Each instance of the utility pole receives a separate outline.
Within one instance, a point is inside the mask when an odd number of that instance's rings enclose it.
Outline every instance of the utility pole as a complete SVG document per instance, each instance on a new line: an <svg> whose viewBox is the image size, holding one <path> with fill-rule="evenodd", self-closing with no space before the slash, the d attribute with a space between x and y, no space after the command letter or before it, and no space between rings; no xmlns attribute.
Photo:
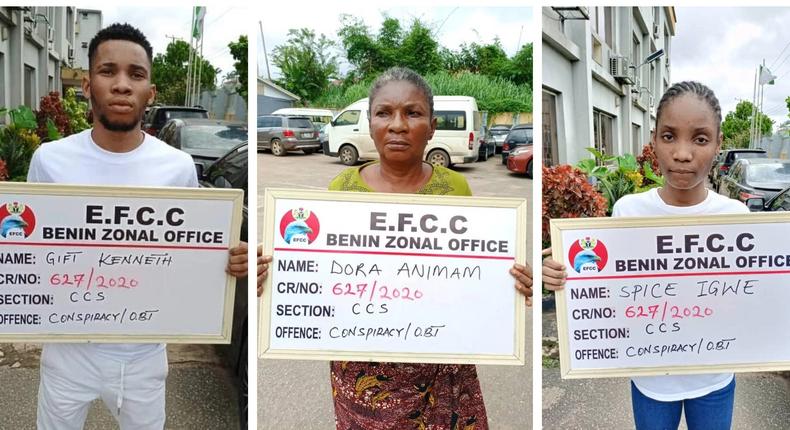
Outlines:
<svg viewBox="0 0 790 430"><path fill-rule="evenodd" d="M266 76L268 80L271 80L271 77L269 68L268 57L265 42L265 40L262 28L262 21L259 20L259 25L261 36L261 40L263 45L264 57L266 69Z"/></svg>

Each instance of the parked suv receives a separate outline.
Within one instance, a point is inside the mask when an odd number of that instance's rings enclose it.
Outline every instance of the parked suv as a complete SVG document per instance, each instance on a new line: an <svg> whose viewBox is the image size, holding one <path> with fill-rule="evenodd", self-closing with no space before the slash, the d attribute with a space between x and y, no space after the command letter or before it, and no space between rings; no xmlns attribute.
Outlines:
<svg viewBox="0 0 790 430"><path fill-rule="evenodd" d="M313 123L309 118L301 116L264 115L257 118L257 150L271 150L275 156L285 156L288 151L301 150L307 155L317 151L320 147L319 132L315 130Z"/></svg>
<svg viewBox="0 0 790 430"><path fill-rule="evenodd" d="M147 114L143 123L143 130L148 133L154 136L158 135L164 125L171 119L208 119L208 110L197 107L171 106L152 106Z"/></svg>
<svg viewBox="0 0 790 430"><path fill-rule="evenodd" d="M513 127L505 139L503 144L501 153L502 157L502 164L507 164L508 153L516 148L516 147L524 145L533 145L533 124L520 124Z"/></svg>

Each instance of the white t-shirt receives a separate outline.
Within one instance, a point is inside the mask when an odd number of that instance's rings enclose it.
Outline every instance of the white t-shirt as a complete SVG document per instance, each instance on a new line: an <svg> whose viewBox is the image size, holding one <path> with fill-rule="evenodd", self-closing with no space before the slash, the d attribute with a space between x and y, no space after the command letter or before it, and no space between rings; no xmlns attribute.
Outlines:
<svg viewBox="0 0 790 430"><path fill-rule="evenodd" d="M27 180L33 182L92 185L199 187L194 163L190 155L174 148L146 133L142 144L130 152L122 153L109 152L98 146L93 140L90 129L56 141L42 144L35 152L30 163ZM165 344L129 344L91 343L80 346L94 351L100 356L120 361L130 361L142 358L156 351L164 349ZM57 348L57 343L48 346Z"/></svg>
<svg viewBox="0 0 790 430"><path fill-rule="evenodd" d="M658 193L658 187L646 192L625 196L616 202L613 209L612 217L683 215L730 214L749 213L749 209L742 203L726 197L709 190L704 201L696 205L690 206L672 206L664 202ZM683 375L636 377L631 379L639 390L646 396L659 401L674 401L700 397L727 386L735 376L731 373L719 374Z"/></svg>

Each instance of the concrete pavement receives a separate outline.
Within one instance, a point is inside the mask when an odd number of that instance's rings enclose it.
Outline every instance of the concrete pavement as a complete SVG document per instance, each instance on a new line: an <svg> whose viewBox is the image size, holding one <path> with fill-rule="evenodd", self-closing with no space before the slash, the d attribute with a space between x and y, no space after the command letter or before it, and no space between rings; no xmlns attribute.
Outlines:
<svg viewBox="0 0 790 430"><path fill-rule="evenodd" d="M211 345L168 345L168 351L170 367L167 382L166 412L167 417L166 430L235 429L239 427L236 383L229 370L225 368ZM40 356L40 345L2 344L3 359L0 363L0 385L6 393L0 397L0 429L35 429L37 395L39 380L38 360ZM101 401L95 401L90 410L84 430L117 429L117 424Z"/></svg>

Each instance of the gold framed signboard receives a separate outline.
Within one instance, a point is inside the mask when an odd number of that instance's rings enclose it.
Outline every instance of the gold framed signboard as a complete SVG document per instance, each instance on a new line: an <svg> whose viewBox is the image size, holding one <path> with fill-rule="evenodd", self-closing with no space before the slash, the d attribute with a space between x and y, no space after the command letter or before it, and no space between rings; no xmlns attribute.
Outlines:
<svg viewBox="0 0 790 430"><path fill-rule="evenodd" d="M274 258L259 309L259 352L263 358L334 360L498 364L524 364L525 300L514 288L509 270L516 261L526 261L526 200L520 199L485 198L267 189L264 196L263 251Z"/></svg>
<svg viewBox="0 0 790 430"><path fill-rule="evenodd" d="M230 343L235 280L225 273L229 248L238 245L243 195L242 190L79 186L44 184L0 183L0 342L149 342Z"/></svg>
<svg viewBox="0 0 790 430"><path fill-rule="evenodd" d="M790 251L784 241L790 232L790 215L781 212L738 215L563 219L551 220L552 256L566 266L568 275L565 289L557 292L557 313L562 377L570 378L738 372L790 369L790 313L785 310L790 298Z"/></svg>

